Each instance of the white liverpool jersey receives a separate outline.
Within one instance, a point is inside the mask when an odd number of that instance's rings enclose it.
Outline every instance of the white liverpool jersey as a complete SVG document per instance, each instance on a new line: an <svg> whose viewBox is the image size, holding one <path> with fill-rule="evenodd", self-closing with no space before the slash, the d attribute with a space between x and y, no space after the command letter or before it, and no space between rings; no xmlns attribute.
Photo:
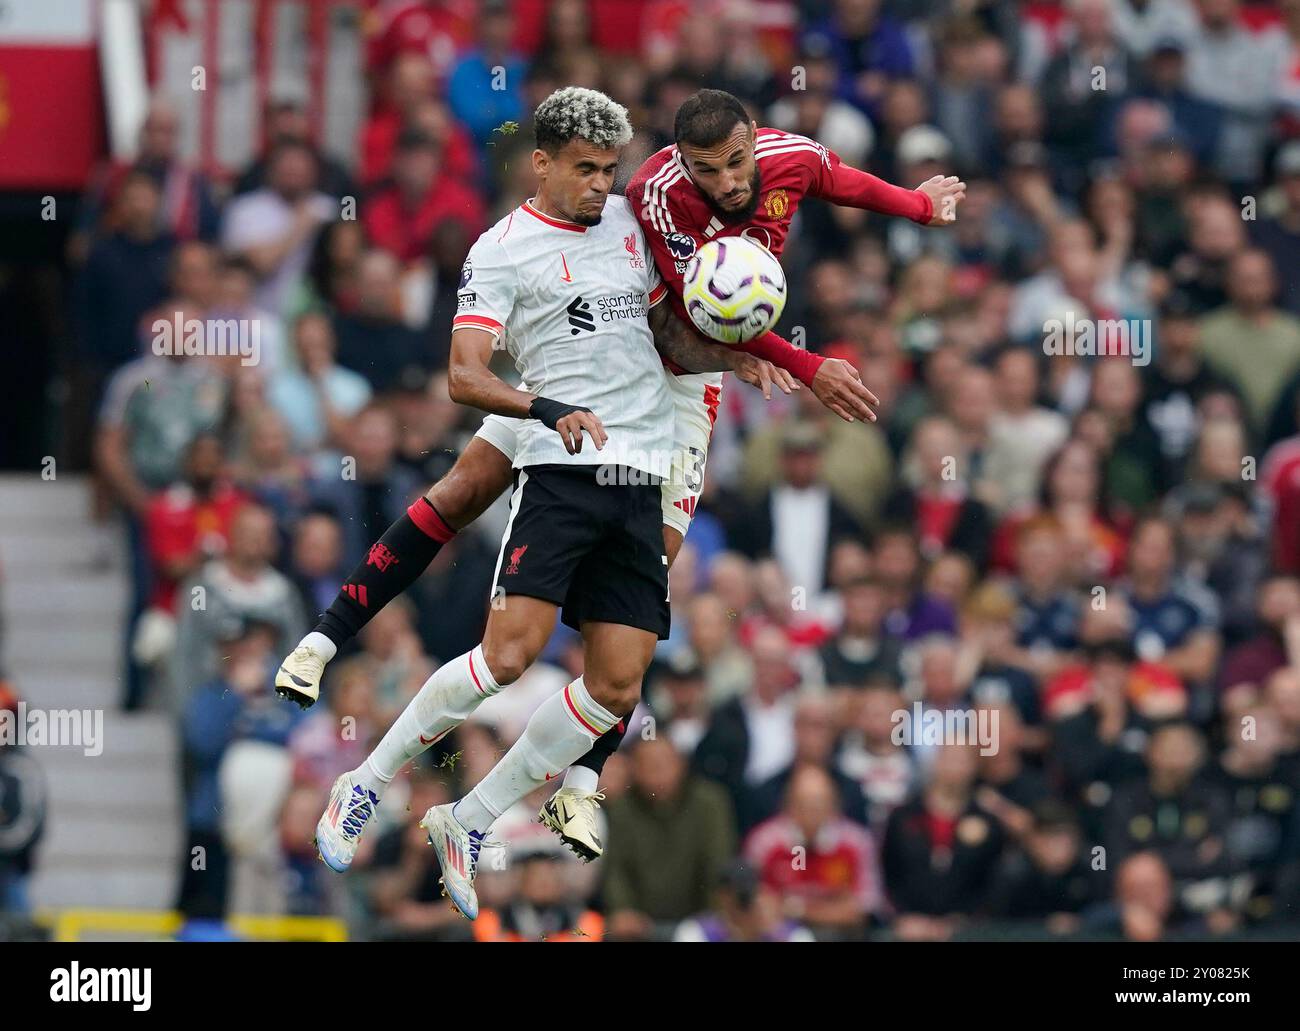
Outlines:
<svg viewBox="0 0 1300 1031"><path fill-rule="evenodd" d="M670 474L673 423L672 404L662 363L655 348L647 314L667 294L626 198L610 196L597 226L585 226L544 215L528 201L483 234L470 250L462 272L453 328L476 327L495 333L513 359L523 382L537 395L589 408L601 419L609 439L599 452L585 435L581 453L569 455L558 433L535 419L522 420L515 468L548 463L625 465L663 477Z"/></svg>

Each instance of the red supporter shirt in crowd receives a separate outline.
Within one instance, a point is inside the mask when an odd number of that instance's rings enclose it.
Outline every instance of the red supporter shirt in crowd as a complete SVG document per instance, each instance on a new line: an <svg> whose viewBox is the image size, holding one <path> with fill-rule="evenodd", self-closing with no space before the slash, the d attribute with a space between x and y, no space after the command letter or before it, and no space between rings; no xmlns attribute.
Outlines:
<svg viewBox="0 0 1300 1031"><path fill-rule="evenodd" d="M380 182L389 175L397 142L403 127L403 121L399 112L391 108L385 108L376 112L364 123L359 145L359 182L367 187ZM444 140L440 141L443 174L463 182L474 181L478 175L478 162L473 142L466 129L460 123L452 122Z"/></svg>
<svg viewBox="0 0 1300 1031"><path fill-rule="evenodd" d="M921 491L916 494L916 527L922 552L927 555L936 555L944 550L948 542L965 499L964 492L939 493L928 491Z"/></svg>
<svg viewBox="0 0 1300 1031"><path fill-rule="evenodd" d="M398 189L394 185L381 190L365 204L362 214L364 228L374 244L396 256L405 264L427 256L431 239L438 226L445 221L456 220L464 225L468 238L474 239L483 229L485 213L482 200L477 193L448 176L439 176L416 209L407 208Z"/></svg>
<svg viewBox="0 0 1300 1031"><path fill-rule="evenodd" d="M805 196L902 217L924 224L933 216L930 199L918 191L896 187L876 177L842 164L838 156L810 138L773 129L759 128L754 149L760 180L759 202L752 217L745 223L725 224L703 194L694 186L688 167L676 146L665 147L646 160L629 181L625 192L644 231L663 281L667 284L676 313L690 324L681 298L685 269L698 247L710 240L744 235L780 257L798 204ZM822 359L797 348L770 331L743 346L745 350L790 371L808 385Z"/></svg>
<svg viewBox="0 0 1300 1031"><path fill-rule="evenodd" d="M1090 534L1092 545L1088 558L1090 574L1112 580L1123 573L1127 554L1127 538L1124 526L1115 526L1094 513L1090 522ZM1040 515L1052 513L1035 507L1008 515L997 526L992 535L990 549L990 563L993 570L999 572L1014 573L1017 568L1016 550L1019 532L1030 520Z"/></svg>
<svg viewBox="0 0 1300 1031"><path fill-rule="evenodd" d="M150 605L169 611L173 609L177 583L162 571L165 564L195 556L209 557L225 553L232 516L248 500L239 490L227 484L218 485L206 499L199 500L188 484L176 484L154 497L145 516L146 544L156 569Z"/></svg>
<svg viewBox="0 0 1300 1031"><path fill-rule="evenodd" d="M1280 441L1267 454L1260 472L1260 483L1273 502L1273 532L1272 549L1273 561L1280 572L1294 574L1300 571L1300 437Z"/></svg>
<svg viewBox="0 0 1300 1031"><path fill-rule="evenodd" d="M372 3L364 25L368 37L366 48L368 68L372 71L386 68L398 54L412 52L421 54L429 58L440 78L446 78L458 56L473 45L475 33L474 22L476 5L474 0L414 0L407 3Z"/></svg>
<svg viewBox="0 0 1300 1031"><path fill-rule="evenodd" d="M834 627L820 620L816 615L804 612L783 623L777 623L763 613L742 617L737 632L737 640L743 647L750 648L759 631L769 628L780 630L792 652L818 648L834 636Z"/></svg>
<svg viewBox="0 0 1300 1031"><path fill-rule="evenodd" d="M880 896L873 839L868 830L846 819L837 818L823 826L812 841L808 841L793 820L785 814L778 814L754 828L746 841L743 850L746 858L759 873L764 884L783 896L791 895L808 899L828 898L849 892L859 901L865 914L875 910Z"/></svg>
<svg viewBox="0 0 1300 1031"><path fill-rule="evenodd" d="M1084 663L1065 667L1045 684L1043 695L1044 709L1049 718L1058 718L1078 712L1092 700L1092 668ZM1127 695L1129 702L1140 712L1160 694L1170 694L1185 697L1184 684L1173 671L1161 663L1146 661L1135 661L1130 668Z"/></svg>

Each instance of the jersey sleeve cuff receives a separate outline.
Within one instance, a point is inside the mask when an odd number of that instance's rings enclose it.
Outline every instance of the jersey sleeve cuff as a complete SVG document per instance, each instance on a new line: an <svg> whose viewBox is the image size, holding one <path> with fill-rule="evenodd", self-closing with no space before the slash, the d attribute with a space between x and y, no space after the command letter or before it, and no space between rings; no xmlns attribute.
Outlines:
<svg viewBox="0 0 1300 1031"><path fill-rule="evenodd" d="M453 318L452 329L468 328L484 330L498 337L502 334L504 327L502 323L490 317L481 315L469 314L465 315L458 315Z"/></svg>
<svg viewBox="0 0 1300 1031"><path fill-rule="evenodd" d="M653 308L655 306L664 299L668 292L667 286L661 282L655 287L651 291L649 295L649 307Z"/></svg>

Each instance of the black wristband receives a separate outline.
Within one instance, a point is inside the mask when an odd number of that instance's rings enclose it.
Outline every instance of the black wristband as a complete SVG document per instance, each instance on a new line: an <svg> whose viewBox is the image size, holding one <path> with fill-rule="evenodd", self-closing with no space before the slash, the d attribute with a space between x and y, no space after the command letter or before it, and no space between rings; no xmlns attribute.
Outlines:
<svg viewBox="0 0 1300 1031"><path fill-rule="evenodd" d="M573 405L543 397L537 397L532 401L529 411L529 417L539 420L550 429L555 430L559 420L569 414L576 412L592 412L589 408Z"/></svg>

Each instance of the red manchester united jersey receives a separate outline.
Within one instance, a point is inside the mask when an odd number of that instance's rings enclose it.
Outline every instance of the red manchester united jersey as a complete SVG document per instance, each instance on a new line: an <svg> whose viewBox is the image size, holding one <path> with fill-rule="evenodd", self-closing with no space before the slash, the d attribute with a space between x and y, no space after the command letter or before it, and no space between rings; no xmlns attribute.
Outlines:
<svg viewBox="0 0 1300 1031"><path fill-rule="evenodd" d="M693 182L685 161L675 146L665 147L646 160L627 185L626 192L680 316L686 317L681 298L684 271L697 248L710 239L740 235L756 241L779 257L784 247L797 206L808 195L838 204L874 210L928 222L932 213L929 198L916 191L896 188L873 176L842 164L836 154L808 137L768 128L759 128L754 147L760 182L759 202L747 223L726 224Z"/></svg>

